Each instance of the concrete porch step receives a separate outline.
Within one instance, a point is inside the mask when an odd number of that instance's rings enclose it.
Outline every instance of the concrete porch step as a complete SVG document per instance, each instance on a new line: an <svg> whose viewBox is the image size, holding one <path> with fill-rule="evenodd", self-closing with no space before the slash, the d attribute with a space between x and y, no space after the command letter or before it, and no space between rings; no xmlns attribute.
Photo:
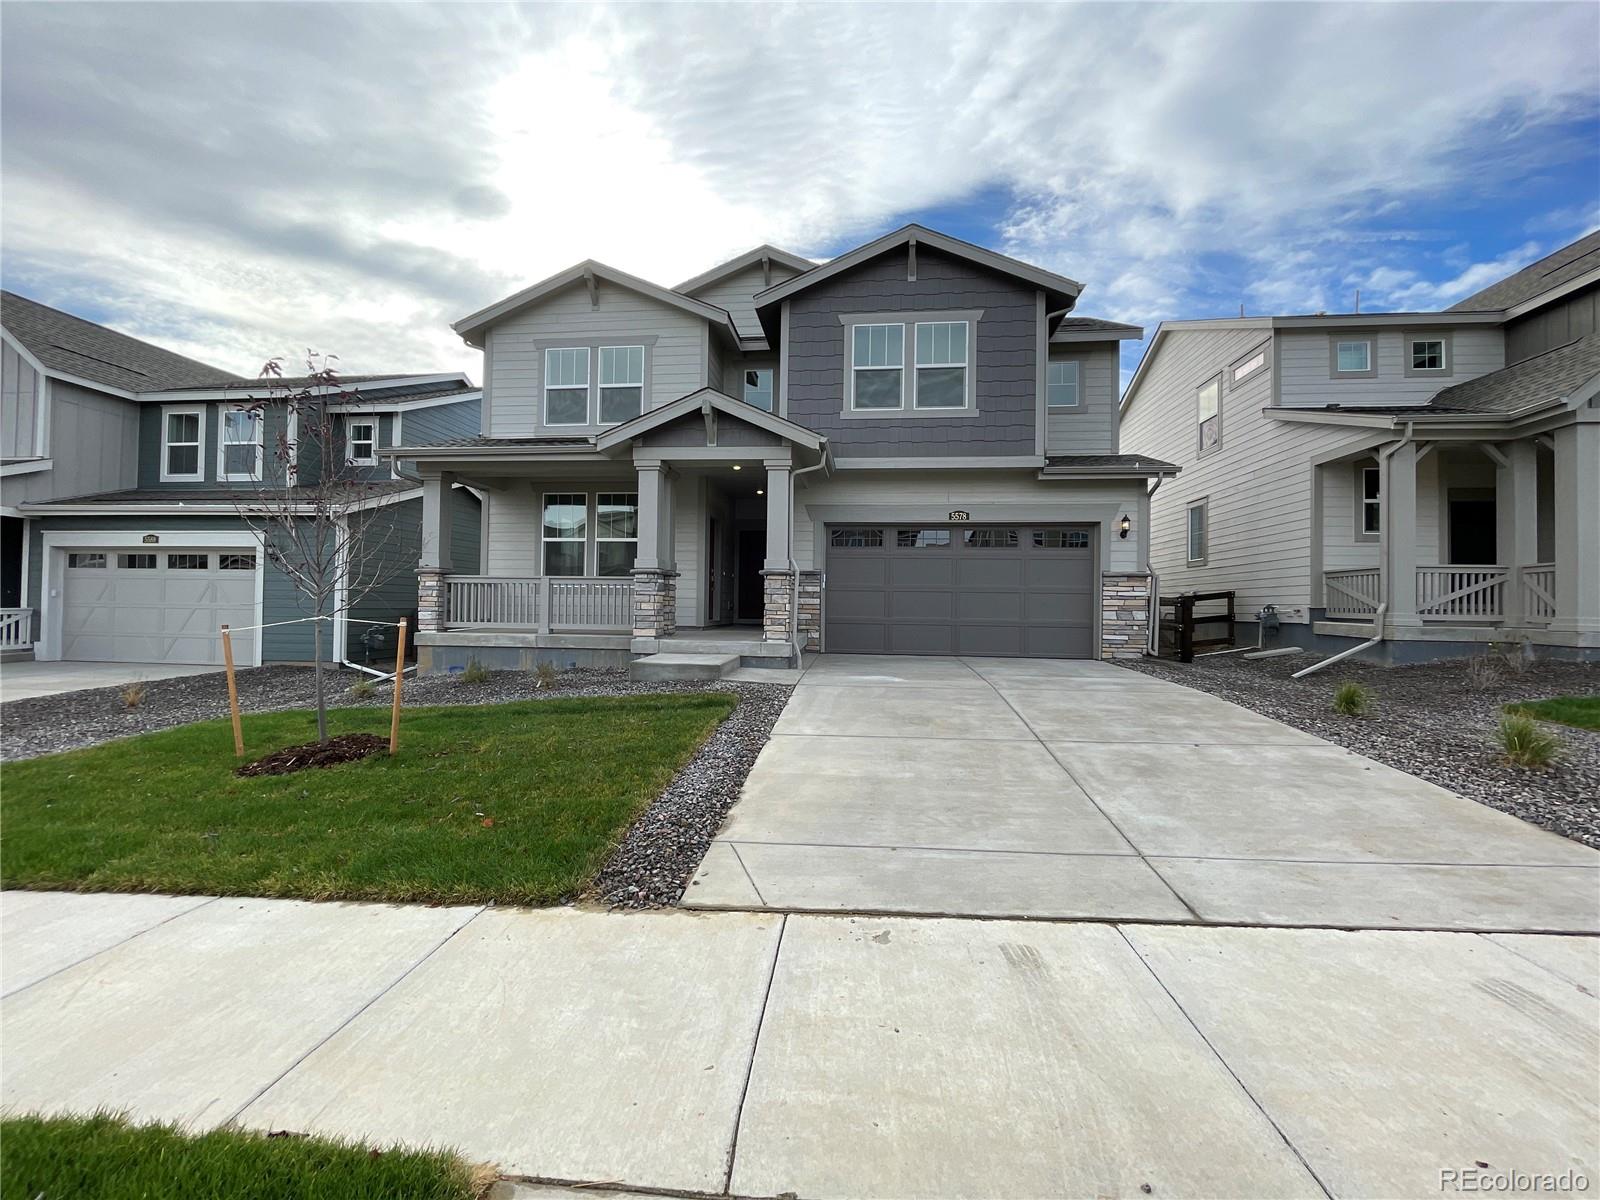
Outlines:
<svg viewBox="0 0 1600 1200"><path fill-rule="evenodd" d="M740 656L735 653L702 653L698 654L669 652L655 654L633 660L629 668L630 679L642 681L671 681L709 679L719 679L740 667Z"/></svg>

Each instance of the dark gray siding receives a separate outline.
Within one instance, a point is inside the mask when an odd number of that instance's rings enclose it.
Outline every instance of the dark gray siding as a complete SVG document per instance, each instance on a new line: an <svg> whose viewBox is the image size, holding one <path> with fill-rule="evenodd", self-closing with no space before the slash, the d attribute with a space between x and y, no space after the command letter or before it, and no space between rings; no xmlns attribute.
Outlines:
<svg viewBox="0 0 1600 1200"><path fill-rule="evenodd" d="M792 420L828 436L838 457L1012 456L1036 454L1037 328L1036 293L1031 286L926 248L918 249L917 280L908 282L906 249L898 248L794 297L790 303L787 416ZM843 418L845 332L840 313L926 312L983 309L975 337L976 414L969 417ZM912 337L906 339L908 364L912 356Z"/></svg>
<svg viewBox="0 0 1600 1200"><path fill-rule="evenodd" d="M1600 285L1594 285L1568 296L1557 302L1510 323L1505 327L1506 343L1505 361L1508 366L1595 332L1600 322Z"/></svg>
<svg viewBox="0 0 1600 1200"><path fill-rule="evenodd" d="M379 581L367 594L353 600L349 614L352 620L347 627L347 653L354 662L365 662L368 656L362 637L371 626L356 624L356 620L395 622L404 617L414 626L417 604L416 568L421 554L421 498L379 509L365 530ZM464 488L456 488L452 498L453 561L456 574L478 574L480 558L481 507L475 496ZM385 629L382 644L392 656L394 647L393 630Z"/></svg>
<svg viewBox="0 0 1600 1200"><path fill-rule="evenodd" d="M481 402L475 399L465 402L411 410L402 415L402 440L409 445L428 445L455 439L480 436L483 432L481 425Z"/></svg>
<svg viewBox="0 0 1600 1200"><path fill-rule="evenodd" d="M147 403L140 406L139 418L137 487L156 488L166 491L196 489L235 488L243 494L251 493L255 484L217 482L217 447L222 411L237 405L222 403L175 407L204 407L206 412L201 461L203 480L162 482L161 473L163 404ZM283 404L268 406L265 411L264 457L269 473L276 460L278 446L286 428L287 410ZM300 471L303 477L308 470L306 457L300 459Z"/></svg>

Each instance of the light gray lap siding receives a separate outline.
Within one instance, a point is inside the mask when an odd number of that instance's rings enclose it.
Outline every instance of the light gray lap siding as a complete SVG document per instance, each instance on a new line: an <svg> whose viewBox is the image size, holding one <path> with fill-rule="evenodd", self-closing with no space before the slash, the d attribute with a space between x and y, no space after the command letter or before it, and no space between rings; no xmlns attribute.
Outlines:
<svg viewBox="0 0 1600 1200"><path fill-rule="evenodd" d="M1036 451L1037 312L1034 287L919 246L916 281L907 281L907 255L902 247L791 298L787 347L787 417L830 438L835 457L949 457L1033 455ZM974 333L973 367L976 384L976 413L923 419L910 415L881 418L843 417L847 328L839 322L840 314L878 312L936 315L953 310L983 310ZM906 371L914 369L914 337L906 330Z"/></svg>
<svg viewBox="0 0 1600 1200"><path fill-rule="evenodd" d="M1072 344L1050 347L1049 361L1075 361L1079 363L1080 396L1077 408L1046 408L1046 454L1118 453L1118 446L1119 346L1115 342Z"/></svg>

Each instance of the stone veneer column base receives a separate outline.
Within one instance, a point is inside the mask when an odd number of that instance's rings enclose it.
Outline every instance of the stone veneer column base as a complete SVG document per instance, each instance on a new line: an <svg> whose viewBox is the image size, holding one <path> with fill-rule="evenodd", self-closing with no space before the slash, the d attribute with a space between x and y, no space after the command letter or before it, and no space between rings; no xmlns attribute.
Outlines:
<svg viewBox="0 0 1600 1200"><path fill-rule="evenodd" d="M799 650L819 650L821 645L822 599L822 572L811 570L798 571L799 605L797 627L798 634L797 642Z"/></svg>
<svg viewBox="0 0 1600 1200"><path fill-rule="evenodd" d="M763 640L770 642L786 642L790 641L791 609L793 598L793 576L788 570L763 570Z"/></svg>
<svg viewBox="0 0 1600 1200"><path fill-rule="evenodd" d="M643 638L662 638L674 636L676 630L676 584L677 572L652 569L634 569L633 574L633 636Z"/></svg>
<svg viewBox="0 0 1600 1200"><path fill-rule="evenodd" d="M1102 659L1137 658L1144 654L1148 641L1151 576L1144 574L1104 573L1101 578L1101 616L1100 655Z"/></svg>
<svg viewBox="0 0 1600 1200"><path fill-rule="evenodd" d="M440 632L446 628L447 616L447 590L444 571L432 568L418 569L418 607L417 628L419 632Z"/></svg>

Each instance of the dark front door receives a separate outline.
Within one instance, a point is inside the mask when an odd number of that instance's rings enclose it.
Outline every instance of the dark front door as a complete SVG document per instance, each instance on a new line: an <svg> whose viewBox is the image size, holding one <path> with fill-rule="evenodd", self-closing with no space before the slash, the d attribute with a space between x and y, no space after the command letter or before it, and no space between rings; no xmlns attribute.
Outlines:
<svg viewBox="0 0 1600 1200"><path fill-rule="evenodd" d="M1093 527L1023 525L942 527L870 525L829 528L826 564L826 651L838 652L1081 658L1093 656L1097 579Z"/></svg>
<svg viewBox="0 0 1600 1200"><path fill-rule="evenodd" d="M1451 565L1492 565L1497 562L1496 519L1496 505L1492 498L1466 497L1451 495L1449 499L1449 556L1447 562Z"/></svg>
<svg viewBox="0 0 1600 1200"><path fill-rule="evenodd" d="M0 521L0 607L12 608L21 607L23 590L22 567L24 552L25 521L21 518L3 517Z"/></svg>
<svg viewBox="0 0 1600 1200"><path fill-rule="evenodd" d="M711 625L720 623L722 619L721 610L721 589L719 581L720 552L719 539L719 526L716 518L709 518L708 529L707 572L707 605L706 624Z"/></svg>
<svg viewBox="0 0 1600 1200"><path fill-rule="evenodd" d="M739 531L738 540L737 619L744 621L761 621L763 616L762 569L765 555L766 533L765 529L747 529Z"/></svg>

